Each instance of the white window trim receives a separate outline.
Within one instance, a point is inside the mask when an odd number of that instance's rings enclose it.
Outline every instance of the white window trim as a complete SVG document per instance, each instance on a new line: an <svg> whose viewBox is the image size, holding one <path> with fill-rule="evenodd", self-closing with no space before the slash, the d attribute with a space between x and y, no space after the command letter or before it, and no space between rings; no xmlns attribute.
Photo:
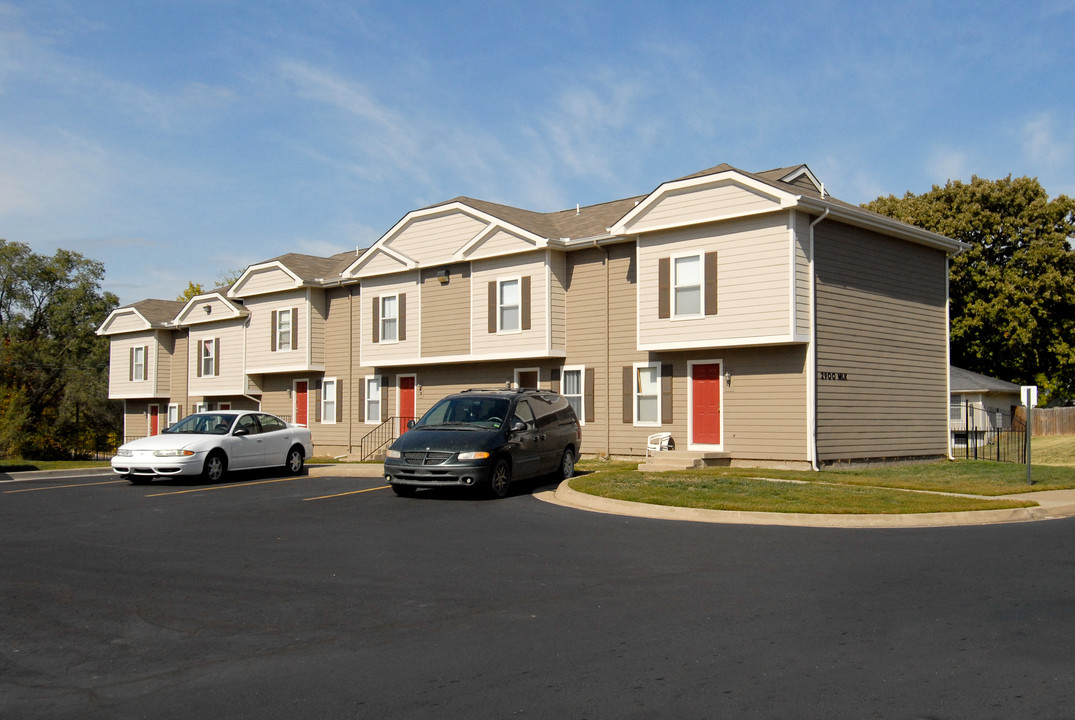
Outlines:
<svg viewBox="0 0 1075 720"><path fill-rule="evenodd" d="M519 334L523 332L522 311L523 307L522 286L522 276L500 278L497 279L496 304L497 334ZM504 306L501 301L503 284L514 282L517 284L519 299L518 305L514 306ZM505 329L502 323L503 315L502 311L504 307L517 307L518 311L518 327L514 329Z"/></svg>
<svg viewBox="0 0 1075 720"><path fill-rule="evenodd" d="M292 349L292 338L295 331L296 321L295 313L293 308L285 308L276 310L276 319L277 327L275 328L276 342L276 352L290 352ZM281 331L282 325L282 320L285 315L289 318L288 329L288 335L286 343L283 340L283 336Z"/></svg>
<svg viewBox="0 0 1075 720"><path fill-rule="evenodd" d="M194 404L194 413L200 413L207 412L209 406L207 402L198 402Z"/></svg>
<svg viewBox="0 0 1075 720"><path fill-rule="evenodd" d="M705 295L706 291L705 282L705 253L698 251L697 252L683 253L671 256L669 270L671 277L669 278L670 306L671 311L670 320L690 320L704 317L705 307ZM677 298L676 269L676 261L690 258L697 259L699 274L698 288L699 292L699 309L697 313L685 314L678 312Z"/></svg>
<svg viewBox="0 0 1075 720"><path fill-rule="evenodd" d="M179 408L178 404L174 403L170 403L167 407L166 422L166 427L169 427L180 420L178 412ZM173 412L174 411L175 420L172 420Z"/></svg>
<svg viewBox="0 0 1075 720"><path fill-rule="evenodd" d="M541 373L539 367L529 367L525 368L515 368L513 376L513 385L515 388L519 388L523 387L520 382L520 374L533 372L536 377L535 388L540 388L541 379L540 381Z"/></svg>
<svg viewBox="0 0 1075 720"><path fill-rule="evenodd" d="M339 401L338 396L338 383L336 377L327 377L322 379L321 414L321 424L336 424L337 406ZM331 414L326 411L326 387L332 385L332 410Z"/></svg>
<svg viewBox="0 0 1075 720"><path fill-rule="evenodd" d="M147 368L148 352L145 345L140 345L132 347L132 370L133 382L145 382L148 378ZM140 353L142 357L140 366L141 368L141 373L135 372L139 365L137 357Z"/></svg>
<svg viewBox="0 0 1075 720"><path fill-rule="evenodd" d="M579 398L580 412L577 413L578 419L580 425L585 425L586 399L586 367L579 365L577 366L563 366L561 370L560 392L565 398L570 397L565 393L566 375L570 372L579 372Z"/></svg>
<svg viewBox="0 0 1075 720"><path fill-rule="evenodd" d="M216 365L215 348L215 338L201 338L199 341L199 350L198 354L202 378L214 378ZM206 369L206 361L209 361L208 372Z"/></svg>
<svg viewBox="0 0 1075 720"><path fill-rule="evenodd" d="M633 425L637 427L660 427L662 423L661 411L662 407L660 388L661 378L661 362L639 362L633 364L633 391L632 395L633 403ZM639 419L639 400L640 396L639 377L639 370L645 368L653 369L655 373L657 386L656 421L643 421Z"/></svg>
<svg viewBox="0 0 1075 720"><path fill-rule="evenodd" d="M383 401L382 397L381 378L379 375L368 375L363 378L365 399L364 416L366 425L381 425L381 404ZM377 411L371 420L370 405L372 395L370 391L371 384L375 385L377 390L376 393Z"/></svg>
<svg viewBox="0 0 1075 720"><path fill-rule="evenodd" d="M379 297L379 324L378 331L379 343L392 344L399 343L399 298L402 293L383 295ZM385 314L385 301L389 299L395 299L395 314L390 319L394 320L395 324L395 330L394 337L390 339L386 339L385 332L385 323L387 318Z"/></svg>

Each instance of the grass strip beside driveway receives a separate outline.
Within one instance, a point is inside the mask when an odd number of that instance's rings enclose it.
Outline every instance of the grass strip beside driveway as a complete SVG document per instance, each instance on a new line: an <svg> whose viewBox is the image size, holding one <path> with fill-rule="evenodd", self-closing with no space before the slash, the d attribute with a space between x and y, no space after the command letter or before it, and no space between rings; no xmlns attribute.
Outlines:
<svg viewBox="0 0 1075 720"><path fill-rule="evenodd" d="M1034 504L1017 500L974 497L968 495L997 495L1063 487L1075 487L1075 471L1067 467L1047 485L1028 487L1025 483L1025 467L1008 465L1006 470L990 470L980 474L974 466L993 467L996 463L941 463L855 471L798 472L739 468L716 468L678 472L648 473L639 472L635 463L585 461L578 464L580 475L571 480L571 487L577 491L609 498L667 506L736 511L836 514L896 514L970 511L1030 507ZM1022 485L1013 479L1021 468Z"/></svg>

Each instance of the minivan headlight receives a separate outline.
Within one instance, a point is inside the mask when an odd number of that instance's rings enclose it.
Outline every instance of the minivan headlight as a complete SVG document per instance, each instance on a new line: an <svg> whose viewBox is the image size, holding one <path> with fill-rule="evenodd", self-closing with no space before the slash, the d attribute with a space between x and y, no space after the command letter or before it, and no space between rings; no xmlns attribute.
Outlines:
<svg viewBox="0 0 1075 720"><path fill-rule="evenodd" d="M386 458L397 459L401 458L402 456L401 452L397 450L389 449L386 452Z"/></svg>
<svg viewBox="0 0 1075 720"><path fill-rule="evenodd" d="M479 451L475 452L463 452L458 454L458 460L472 460L485 459L490 457L490 453L485 451Z"/></svg>

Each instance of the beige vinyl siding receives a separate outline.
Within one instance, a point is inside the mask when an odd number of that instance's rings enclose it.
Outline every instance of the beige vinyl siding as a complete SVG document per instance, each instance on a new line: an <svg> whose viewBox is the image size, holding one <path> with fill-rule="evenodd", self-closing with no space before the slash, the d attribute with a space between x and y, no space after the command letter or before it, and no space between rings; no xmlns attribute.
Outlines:
<svg viewBox="0 0 1075 720"><path fill-rule="evenodd" d="M255 373L296 370L309 367L307 352L308 346L307 342L311 312L308 307L305 290L294 290L286 292L259 296L246 300L246 307L250 312L248 328L246 334L246 362L250 372ZM297 349L288 347L273 351L272 346L273 331L272 320L274 311L289 310L298 308L297 317L291 332L296 333Z"/></svg>
<svg viewBox="0 0 1075 720"><path fill-rule="evenodd" d="M794 231L794 247L796 268L795 275L795 332L801 338L808 338L811 331L811 325L810 246L810 233L809 224L811 220L810 216L804 213L792 212L792 219Z"/></svg>
<svg viewBox="0 0 1075 720"><path fill-rule="evenodd" d="M487 238L474 247L470 248L464 255L468 259L488 258L511 253L516 253L536 249L536 245L533 240L529 240L503 229L495 231Z"/></svg>
<svg viewBox="0 0 1075 720"><path fill-rule="evenodd" d="M566 351L567 337L566 317L567 311L566 307L567 265L566 253L548 251L550 276L549 292L550 318L550 336L552 350Z"/></svg>
<svg viewBox="0 0 1075 720"><path fill-rule="evenodd" d="M403 272L408 270L407 265L386 252L376 249L369 257L365 258L352 276L355 277L361 276L362 277L391 274Z"/></svg>
<svg viewBox="0 0 1075 720"><path fill-rule="evenodd" d="M623 423L623 388L622 367L635 363L656 360L656 356L637 350L635 329L637 268L634 243L610 246L606 280L608 291L608 365L604 373L604 382L597 381L598 393L603 386L607 395L608 413L606 421L607 448L611 454L644 454L647 435L665 428L634 427L632 423ZM570 365L582 364L569 357ZM588 433L598 430L587 425Z"/></svg>
<svg viewBox="0 0 1075 720"><path fill-rule="evenodd" d="M155 397L170 397L172 393L171 383L172 375L172 360L175 348L174 332L163 330L155 331L156 349L153 360L154 372L156 379L156 392Z"/></svg>
<svg viewBox="0 0 1075 720"><path fill-rule="evenodd" d="M638 280L639 299L638 342L641 347L655 350L706 345L715 348L725 344L754 341L791 341L792 274L787 213L651 234L638 239ZM659 258L714 251L718 253L718 313L714 315L683 319L659 319L658 262Z"/></svg>
<svg viewBox="0 0 1075 720"><path fill-rule="evenodd" d="M820 462L909 457L940 457L947 453L946 262L944 253L833 222L822 222L816 227L818 392L818 449Z"/></svg>
<svg viewBox="0 0 1075 720"><path fill-rule="evenodd" d="M242 395L245 391L245 374L243 364L244 320L240 318L212 325L198 325L190 329L188 352L189 356L188 384L190 395L197 396ZM219 375L212 377L197 377L199 358L198 353L201 340L219 338Z"/></svg>
<svg viewBox="0 0 1075 720"><path fill-rule="evenodd" d="M633 233L673 225L688 225L741 214L749 214L780 209L780 202L776 198L749 187L735 184L730 180L724 180L712 185L680 189L667 194L629 223L629 231Z"/></svg>
<svg viewBox="0 0 1075 720"><path fill-rule="evenodd" d="M163 428L166 417L167 403L154 400L125 400L124 405L123 441L127 442L131 440L148 436L149 423L148 416L148 409L150 404L157 404L161 406L160 414L162 415L160 428Z"/></svg>
<svg viewBox="0 0 1075 720"><path fill-rule="evenodd" d="M471 289L470 269L468 264L458 262L449 266L449 282L443 285L438 278L440 268L423 270L421 274L421 357L460 356L470 354L471 309L470 305Z"/></svg>
<svg viewBox="0 0 1075 720"><path fill-rule="evenodd" d="M421 320L422 305L418 270L389 276L367 278L362 281L361 320L362 332L357 334L360 339L361 357L363 365L374 366L398 364L413 361L419 357L420 341L422 333ZM406 318L405 339L397 341L383 341L377 328L378 342L373 342L374 326L372 304L375 298L406 294L405 310Z"/></svg>
<svg viewBox="0 0 1075 720"><path fill-rule="evenodd" d="M156 331L148 330L142 332L111 336L110 343L109 397L115 399L138 398L151 398L158 397L160 393L157 380L157 358L160 354L157 345ZM131 381L131 350L136 347L146 347L145 364L145 379L141 381Z"/></svg>
<svg viewBox="0 0 1075 720"><path fill-rule="evenodd" d="M289 421L294 421L293 412L293 397L289 394L293 388L294 375L286 374L267 375L262 378L261 410L285 418Z"/></svg>
<svg viewBox="0 0 1075 720"><path fill-rule="evenodd" d="M169 401L176 404L180 405L180 417L190 413L192 409L188 393L188 372L189 352L188 333L185 329L172 332L173 338L172 352L169 358L171 380Z"/></svg>
<svg viewBox="0 0 1075 720"><path fill-rule="evenodd" d="M235 288L235 292L244 297L294 288L297 280L278 266L271 266L251 272L240 286Z"/></svg>
<svg viewBox="0 0 1075 720"><path fill-rule="evenodd" d="M438 263L451 263L454 254L488 227L487 223L463 212L453 210L442 214L418 218L410 222L393 237L383 244L387 247L409 258L420 259L423 267Z"/></svg>
<svg viewBox="0 0 1075 720"><path fill-rule="evenodd" d="M479 356L500 356L529 357L547 355L548 311L548 278L544 250L532 253L472 262L471 312L472 354ZM530 276L531 329L507 333L488 333L488 283L500 280Z"/></svg>
<svg viewBox="0 0 1075 720"><path fill-rule="evenodd" d="M327 303L324 290L310 290L310 301L308 308L309 333L303 332L299 343L301 348L306 338L309 337L309 359L311 366L322 367L325 362L325 327L327 307ZM303 307L299 305L300 311L300 316L305 313Z"/></svg>
<svg viewBox="0 0 1075 720"><path fill-rule="evenodd" d="M126 312L121 311L116 313L107 327L107 333L111 335L132 332L146 331L148 326L144 318L138 315L135 311L131 310Z"/></svg>
<svg viewBox="0 0 1075 720"><path fill-rule="evenodd" d="M214 296L194 302L185 307L175 319L176 324L195 326L218 323L225 319L235 316L237 310L233 304L223 301L219 297ZM206 307L210 309L206 313Z"/></svg>

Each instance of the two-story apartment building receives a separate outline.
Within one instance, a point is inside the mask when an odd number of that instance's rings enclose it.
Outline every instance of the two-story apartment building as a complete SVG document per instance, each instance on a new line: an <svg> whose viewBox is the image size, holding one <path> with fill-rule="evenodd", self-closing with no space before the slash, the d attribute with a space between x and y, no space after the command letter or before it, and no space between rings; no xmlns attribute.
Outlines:
<svg viewBox="0 0 1075 720"><path fill-rule="evenodd" d="M463 197L408 213L370 248L329 258L289 255L251 266L227 292L194 298L167 320L119 321L165 307L153 300L118 309L100 330L114 341L110 393L128 403L128 430L154 427L144 416L152 405L253 404L311 426L319 454L356 455L370 449L363 438L386 422L395 433L446 393L469 387L550 386L569 398L584 423L585 453L642 456L649 434L669 431L679 448L725 453L732 463L801 466L885 459L944 457L948 447L947 259L961 244L831 198L805 165L752 174L724 165L660 185L647 195L553 213L539 213ZM131 390L124 353L155 332L164 357L179 347L187 363L171 361L171 384Z"/></svg>

